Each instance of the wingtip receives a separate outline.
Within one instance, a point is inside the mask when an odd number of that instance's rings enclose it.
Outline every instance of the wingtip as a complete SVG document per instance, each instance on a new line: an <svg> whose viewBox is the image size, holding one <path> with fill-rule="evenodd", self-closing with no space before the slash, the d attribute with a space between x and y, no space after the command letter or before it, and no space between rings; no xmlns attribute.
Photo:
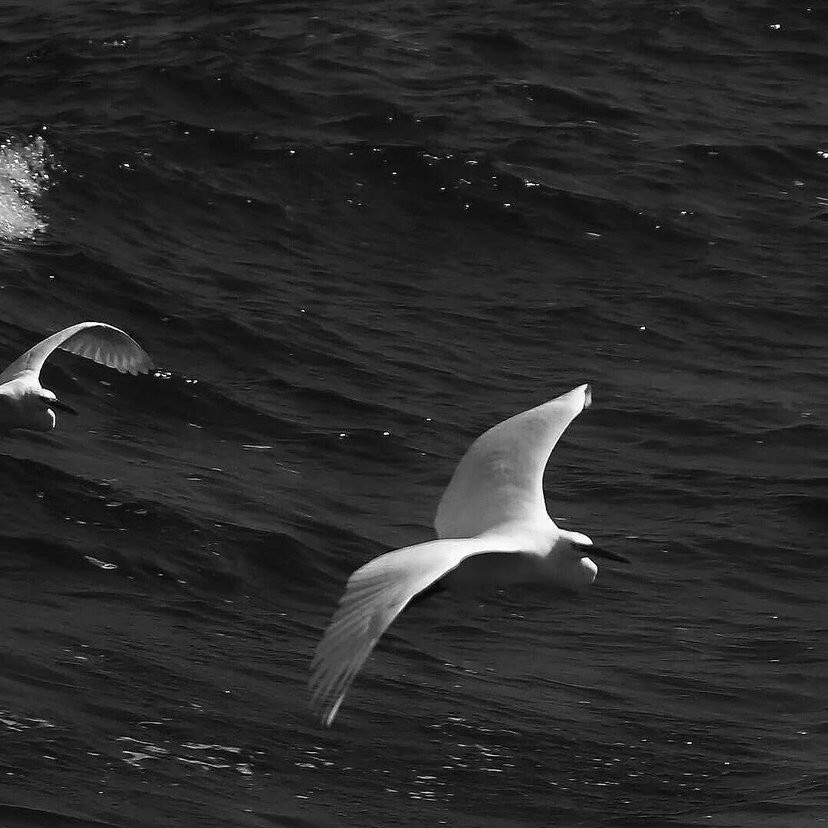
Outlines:
<svg viewBox="0 0 828 828"><path fill-rule="evenodd" d="M586 383L584 387L584 410L590 407L592 403L592 387L590 383Z"/></svg>
<svg viewBox="0 0 828 828"><path fill-rule="evenodd" d="M338 711L341 700L335 703L332 707L327 703L317 700L312 700L310 706L313 717L321 728L330 729Z"/></svg>
<svg viewBox="0 0 828 828"><path fill-rule="evenodd" d="M343 700L344 696L331 698L330 689L326 690L322 684L322 678L315 669L318 663L319 656L317 652L314 656L311 666L313 671L308 683L311 696L309 706L312 716L322 728L330 728Z"/></svg>

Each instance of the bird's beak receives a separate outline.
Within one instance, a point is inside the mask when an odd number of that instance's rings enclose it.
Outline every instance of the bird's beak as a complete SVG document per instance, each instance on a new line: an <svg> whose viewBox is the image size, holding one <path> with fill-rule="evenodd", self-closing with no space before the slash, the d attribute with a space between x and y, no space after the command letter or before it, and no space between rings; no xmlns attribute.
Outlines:
<svg viewBox="0 0 828 828"><path fill-rule="evenodd" d="M618 553L610 551L594 545L584 545L579 547L586 556L593 557L604 558L618 562L630 564L631 562L629 559Z"/></svg>
<svg viewBox="0 0 828 828"><path fill-rule="evenodd" d="M57 399L49 400L49 407L57 409L77 416L79 412L67 404Z"/></svg>
<svg viewBox="0 0 828 828"><path fill-rule="evenodd" d="M610 552L609 549L603 549L599 546L591 545L587 543L576 543L572 545L583 555L589 558L605 558L611 561L617 561L620 563L633 563L630 559L618 554L617 552Z"/></svg>

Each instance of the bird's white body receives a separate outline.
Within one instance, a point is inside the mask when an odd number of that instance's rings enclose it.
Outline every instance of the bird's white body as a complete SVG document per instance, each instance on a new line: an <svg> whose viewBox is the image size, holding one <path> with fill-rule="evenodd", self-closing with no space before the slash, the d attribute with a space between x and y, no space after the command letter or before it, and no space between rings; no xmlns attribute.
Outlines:
<svg viewBox="0 0 828 828"><path fill-rule="evenodd" d="M582 385L563 395L494 426L477 439L462 458L438 506L435 523L438 539L389 552L367 563L352 574L332 620L315 652L311 677L312 705L326 726L332 722L355 675L391 622L413 598L439 581L451 589L532 582L557 588L580 589L593 583L598 568L585 552L598 553L621 561L625 558L597 549L586 535L559 529L547 514L542 484L545 467L552 450L568 425L591 401L590 385Z"/></svg>
<svg viewBox="0 0 828 828"><path fill-rule="evenodd" d="M18 428L42 431L53 430L56 422L54 408L69 408L58 402L54 393L42 387L39 379L42 366L53 351L60 348L90 359L123 372L135 374L153 369L152 361L143 349L123 331L105 323L83 322L65 329L45 339L26 352L0 373L0 432Z"/></svg>
<svg viewBox="0 0 828 828"><path fill-rule="evenodd" d="M477 536L494 548L486 550L487 554L474 554L466 558L452 571L440 579L441 584L453 592L464 593L477 592L488 587L503 588L513 585L534 583L569 590L578 590L588 586L594 581L598 567L587 557L581 556L575 561L567 554L572 546L570 538L574 536L580 542L586 536L561 530L549 519L549 526L538 526L536 531L522 535L511 533L506 526L502 535L494 534ZM513 546L502 553L497 553L496 546Z"/></svg>

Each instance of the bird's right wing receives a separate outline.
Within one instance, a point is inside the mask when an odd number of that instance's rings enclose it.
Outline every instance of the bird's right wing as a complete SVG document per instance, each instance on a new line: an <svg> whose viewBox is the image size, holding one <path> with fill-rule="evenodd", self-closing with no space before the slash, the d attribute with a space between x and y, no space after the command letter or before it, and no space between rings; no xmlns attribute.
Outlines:
<svg viewBox="0 0 828 828"><path fill-rule="evenodd" d="M470 537L478 535L506 522L527 521L533 522L547 517L542 484L544 471L551 453L562 434L575 417L591 403L591 390L587 383L550 401L516 415L489 429L473 443L461 460L439 504L435 520L438 537Z"/></svg>
<svg viewBox="0 0 828 828"><path fill-rule="evenodd" d="M152 361L146 352L124 331L105 323L83 322L60 331L45 339L26 352L5 369L0 376L0 384L14 379L31 371L37 377L45 361L55 349L60 348L92 360L121 372L134 374L146 372L153 368Z"/></svg>
<svg viewBox="0 0 828 828"><path fill-rule="evenodd" d="M437 540L403 548L381 555L354 572L348 581L344 595L314 655L309 686L312 694L311 706L326 726L330 726L356 674L370 654L380 637L411 599L457 567L464 560L470 556L488 552L512 552L514 544L494 537Z"/></svg>

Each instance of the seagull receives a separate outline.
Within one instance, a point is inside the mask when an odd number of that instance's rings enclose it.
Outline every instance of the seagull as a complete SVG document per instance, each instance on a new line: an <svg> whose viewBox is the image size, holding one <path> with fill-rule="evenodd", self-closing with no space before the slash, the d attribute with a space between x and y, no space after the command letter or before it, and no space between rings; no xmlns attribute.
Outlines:
<svg viewBox="0 0 828 828"><path fill-rule="evenodd" d="M45 339L26 352L0 373L0 431L21 428L42 431L54 430L56 419L54 408L78 414L72 407L58 400L53 392L42 387L39 378L43 364L53 351L59 348L90 359L124 373L145 373L153 368L153 363L145 351L125 332L109 324L96 322L83 322L60 331Z"/></svg>
<svg viewBox="0 0 828 828"><path fill-rule="evenodd" d="M584 534L560 529L547 513L543 489L543 474L550 455L562 434L575 417L591 404L591 386L586 383L558 397L495 425L474 441L461 460L439 504L434 524L438 539L388 552L368 562L351 575L333 618L318 645L311 666L311 708L324 726L330 727L355 676L387 628L409 603L442 588L501 587L519 583L535 583L551 588L577 590L591 585L598 571L592 556L629 563L622 555L599 548Z"/></svg>

